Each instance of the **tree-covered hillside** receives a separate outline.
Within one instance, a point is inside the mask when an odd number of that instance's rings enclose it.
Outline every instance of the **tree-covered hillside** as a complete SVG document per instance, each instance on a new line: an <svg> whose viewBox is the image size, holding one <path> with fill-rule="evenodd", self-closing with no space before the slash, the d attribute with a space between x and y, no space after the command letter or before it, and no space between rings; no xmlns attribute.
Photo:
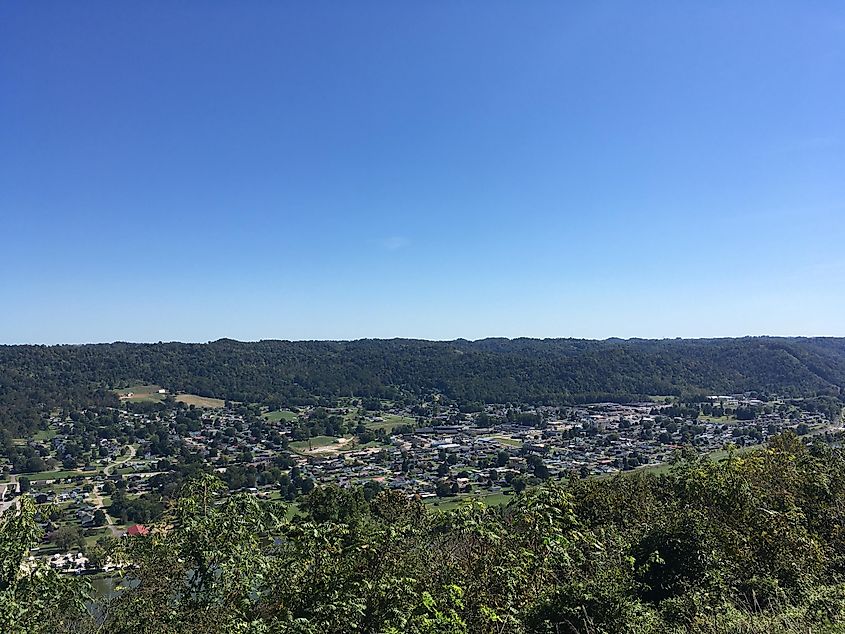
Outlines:
<svg viewBox="0 0 845 634"><path fill-rule="evenodd" d="M341 396L412 397L437 391L458 402L564 403L635 398L647 394L677 395L687 392L726 393L753 391L795 396L821 393L839 395L845 385L845 339L825 338L758 338L698 340L659 340L489 339L477 341L365 340L343 342L237 341L221 340L206 344L163 343L143 344L122 343L63 346L0 346L0 418L6 426L28 428L36 415L32 408L69 404L109 403L113 396L106 390L134 380L162 385L171 390L240 401L286 404L322 396L329 398Z"/></svg>

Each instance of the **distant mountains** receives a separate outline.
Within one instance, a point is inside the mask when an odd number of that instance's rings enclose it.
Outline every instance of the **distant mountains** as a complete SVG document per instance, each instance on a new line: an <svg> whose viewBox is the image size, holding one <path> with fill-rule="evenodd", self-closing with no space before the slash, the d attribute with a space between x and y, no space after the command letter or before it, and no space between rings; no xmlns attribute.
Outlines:
<svg viewBox="0 0 845 634"><path fill-rule="evenodd" d="M684 393L732 393L752 391L797 396L820 394L841 395L845 386L845 338L757 338L648 340L504 339L433 341L403 339L340 341L278 341L240 342L226 339L204 344L165 343L151 344L120 343L65 346L0 346L0 407L9 411L13 403L77 403L110 398L105 389L137 381L159 384L172 390L241 401L292 404L319 396L411 397L436 391L462 403L502 402L555 403L634 398L640 395L676 395Z"/></svg>

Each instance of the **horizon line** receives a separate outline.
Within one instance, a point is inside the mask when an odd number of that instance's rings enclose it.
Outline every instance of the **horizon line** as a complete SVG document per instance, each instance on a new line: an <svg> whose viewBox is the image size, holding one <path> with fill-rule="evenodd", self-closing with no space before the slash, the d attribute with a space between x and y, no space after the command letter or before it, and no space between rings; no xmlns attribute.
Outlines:
<svg viewBox="0 0 845 634"><path fill-rule="evenodd" d="M282 338L240 339L228 337L205 340L161 340L153 341L123 340L75 342L55 342L51 343L31 342L0 343L0 347L23 347L27 346L48 347L74 347L123 344L130 345L161 345L172 344L195 345L208 345L221 342L231 342L245 344L268 342L301 343L352 343L366 341L399 341L441 343L466 342L473 343L495 340L516 341L522 340L543 341L585 341L589 342L630 341L650 341L654 342L677 341L705 341L759 339L845 339L845 335L789 335L748 334L744 335L710 336L623 337L613 336L603 338L554 336L545 337L529 336L489 336L472 339L462 337L450 338L398 337L318 338L286 339Z"/></svg>

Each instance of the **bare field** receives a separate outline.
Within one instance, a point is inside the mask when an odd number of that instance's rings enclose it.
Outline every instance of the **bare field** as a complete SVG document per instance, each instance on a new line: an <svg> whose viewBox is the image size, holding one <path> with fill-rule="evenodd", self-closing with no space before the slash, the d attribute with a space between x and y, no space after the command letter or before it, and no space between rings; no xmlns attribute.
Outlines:
<svg viewBox="0 0 845 634"><path fill-rule="evenodd" d="M163 400L164 395L159 393L160 385L136 385L121 389L115 390L120 400L134 402L159 402Z"/></svg>
<svg viewBox="0 0 845 634"><path fill-rule="evenodd" d="M175 396L175 400L193 406L214 409L225 407L225 401L221 399L206 397L190 394L180 394Z"/></svg>

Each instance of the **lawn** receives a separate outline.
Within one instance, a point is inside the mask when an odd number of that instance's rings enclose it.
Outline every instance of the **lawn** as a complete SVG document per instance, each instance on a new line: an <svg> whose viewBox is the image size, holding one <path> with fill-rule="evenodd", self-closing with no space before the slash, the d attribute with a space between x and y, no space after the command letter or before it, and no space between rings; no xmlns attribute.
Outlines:
<svg viewBox="0 0 845 634"><path fill-rule="evenodd" d="M89 535L83 536L87 547L91 548L90 547L95 545L98 539L111 535L111 532L104 526L102 527L97 527L89 530L93 532Z"/></svg>
<svg viewBox="0 0 845 634"><path fill-rule="evenodd" d="M267 421L271 422L275 422L284 421L289 422L294 420L298 417L297 413L287 410L276 410L278 411L266 412L263 416Z"/></svg>
<svg viewBox="0 0 845 634"><path fill-rule="evenodd" d="M384 414L378 417L383 419L380 421L368 421L366 424L367 427L373 430L383 429L390 432L396 427L403 425L410 425L413 427L416 423L415 419L410 417L391 414Z"/></svg>
<svg viewBox="0 0 845 634"><path fill-rule="evenodd" d="M492 438L502 444L516 447L520 447L523 445L522 441L513 438L502 436L492 436Z"/></svg>
<svg viewBox="0 0 845 634"><path fill-rule="evenodd" d="M358 418L358 416L362 414L362 409L355 407L348 407L346 413L343 418L347 422L354 420Z"/></svg>
<svg viewBox="0 0 845 634"><path fill-rule="evenodd" d="M736 455L740 455L755 450L759 449L765 446L763 443L758 445L754 445L734 448L732 452ZM723 449L712 452L708 455L711 460L717 462L722 460L728 457L730 451Z"/></svg>
<svg viewBox="0 0 845 634"><path fill-rule="evenodd" d="M289 444L289 448L294 451L301 453L307 453L309 449L309 442L311 448L327 447L332 445L337 444L338 438L327 436L316 436L309 440L301 441L294 441Z"/></svg>
<svg viewBox="0 0 845 634"><path fill-rule="evenodd" d="M669 463L662 463L658 465L651 465L643 467L638 467L637 471L649 472L655 475L659 475L667 473L671 469L672 465ZM598 477L611 477L617 475L620 473L631 473L629 472L619 472L612 474L603 474Z"/></svg>
<svg viewBox="0 0 845 634"><path fill-rule="evenodd" d="M658 475L667 473L671 468L672 464L667 462L659 465L653 465L644 467L640 467L635 470L639 471L646 471ZM729 454L728 450L722 449L708 453L708 457L711 461L718 462L725 459ZM732 451L736 455L740 455L756 449L759 449L765 445L752 445L754 446L737 447ZM626 474L631 472L622 472Z"/></svg>
<svg viewBox="0 0 845 634"><path fill-rule="evenodd" d="M86 471L72 470L41 472L29 474L23 474L31 481L43 480L60 479L81 476L94 476L98 474L97 470Z"/></svg>
<svg viewBox="0 0 845 634"><path fill-rule="evenodd" d="M488 506L495 506L507 504L514 499L513 493L509 494L505 492L496 492L482 491L484 492L466 494L453 497L443 498L430 498L425 501L426 506L431 510L447 511L455 509L459 507L465 502L471 500L479 501Z"/></svg>
<svg viewBox="0 0 845 634"><path fill-rule="evenodd" d="M190 394L180 394L175 397L176 401L202 408L217 409L225 407L225 400L221 399L206 397Z"/></svg>
<svg viewBox="0 0 845 634"><path fill-rule="evenodd" d="M739 422L735 416L720 416L722 417L706 416L702 415L699 419L703 422L708 422L714 424L735 424ZM744 421L749 424L753 424L753 421Z"/></svg>
<svg viewBox="0 0 845 634"><path fill-rule="evenodd" d="M50 440L56 436L57 430L50 428L46 430L38 430L33 436L34 439L38 441L43 441Z"/></svg>
<svg viewBox="0 0 845 634"><path fill-rule="evenodd" d="M112 474L126 475L128 474L148 472L155 469L157 459L139 459L136 457L135 459L126 461L138 466L120 466L116 469L113 469Z"/></svg>

